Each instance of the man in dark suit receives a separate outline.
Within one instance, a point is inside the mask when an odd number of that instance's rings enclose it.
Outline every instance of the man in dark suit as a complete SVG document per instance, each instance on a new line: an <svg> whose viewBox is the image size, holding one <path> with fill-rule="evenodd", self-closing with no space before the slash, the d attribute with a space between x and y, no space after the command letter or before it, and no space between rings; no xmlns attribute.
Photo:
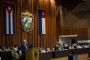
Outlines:
<svg viewBox="0 0 90 60"><path fill-rule="evenodd" d="M23 40L23 43L21 47L22 51L22 54L25 55L25 54L28 49L27 45L27 41L25 40Z"/></svg>
<svg viewBox="0 0 90 60"><path fill-rule="evenodd" d="M26 58L25 56L27 49L28 51L27 42L26 40L23 40L23 44L21 45L22 55L20 56L20 60L26 60Z"/></svg>

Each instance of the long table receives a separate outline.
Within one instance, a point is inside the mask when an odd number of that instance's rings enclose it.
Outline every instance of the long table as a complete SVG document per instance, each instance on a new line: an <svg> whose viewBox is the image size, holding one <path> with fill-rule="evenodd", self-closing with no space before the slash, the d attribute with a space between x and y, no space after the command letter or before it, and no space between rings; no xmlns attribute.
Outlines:
<svg viewBox="0 0 90 60"><path fill-rule="evenodd" d="M71 55L72 51L76 54L78 55L82 54L84 54L88 53L86 54L90 53L90 48L85 48L81 49L73 49L60 51L55 51L44 53L40 53L39 56L39 60L48 60L58 58L67 57L70 53ZM12 55L11 57L11 52L0 52L0 57L2 57L2 60L13 60Z"/></svg>
<svg viewBox="0 0 90 60"><path fill-rule="evenodd" d="M67 56L72 53L72 50L75 54L79 55L80 54L84 54L89 52L90 50L90 48L85 48L81 49L73 49L60 51L54 51L52 52L39 54L40 56L39 55L40 60L48 60L56 58L64 57Z"/></svg>

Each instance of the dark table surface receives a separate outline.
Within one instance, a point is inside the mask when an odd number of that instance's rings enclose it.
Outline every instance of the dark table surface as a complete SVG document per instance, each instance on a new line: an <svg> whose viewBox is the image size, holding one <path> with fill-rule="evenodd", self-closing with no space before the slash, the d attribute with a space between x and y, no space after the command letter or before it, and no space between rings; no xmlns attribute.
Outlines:
<svg viewBox="0 0 90 60"><path fill-rule="evenodd" d="M81 54L88 53L90 50L90 48L84 48L82 49L73 49L60 51L54 51L52 52L39 54L40 56L39 55L40 60L48 60L52 58L58 58L67 56L72 53L77 54Z"/></svg>

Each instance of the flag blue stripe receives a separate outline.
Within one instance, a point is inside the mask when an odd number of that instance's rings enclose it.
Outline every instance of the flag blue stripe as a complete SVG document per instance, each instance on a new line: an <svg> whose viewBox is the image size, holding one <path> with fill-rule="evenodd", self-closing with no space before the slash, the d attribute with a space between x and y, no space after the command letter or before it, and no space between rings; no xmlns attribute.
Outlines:
<svg viewBox="0 0 90 60"><path fill-rule="evenodd" d="M42 34L42 10L38 9L38 14L39 26L39 34Z"/></svg>
<svg viewBox="0 0 90 60"><path fill-rule="evenodd" d="M4 5L4 32L6 35L6 7Z"/></svg>

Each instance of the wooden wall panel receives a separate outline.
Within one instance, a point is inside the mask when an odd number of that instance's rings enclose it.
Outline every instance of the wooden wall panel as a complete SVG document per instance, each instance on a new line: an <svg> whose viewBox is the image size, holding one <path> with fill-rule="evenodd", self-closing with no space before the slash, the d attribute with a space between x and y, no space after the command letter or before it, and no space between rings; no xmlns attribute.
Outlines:
<svg viewBox="0 0 90 60"><path fill-rule="evenodd" d="M22 33L21 33L22 28L21 28L21 23L20 22L21 19L20 19L21 18L20 16L22 11L22 6L23 4L22 4L22 0L17 0L15 1L15 9L16 9L16 12L15 13L16 15L15 16L17 16L15 17L16 18L15 21L16 21L16 24L17 26L15 26L16 27L16 31L15 32L17 32L15 33L16 35L15 35L16 38L18 38L16 39L17 40L17 42L15 41L15 39L13 39L16 43L19 44L19 47L22 42L21 40L22 40L22 35L21 35ZM14 36L13 36L14 37ZM17 43L18 42L18 43Z"/></svg>
<svg viewBox="0 0 90 60"><path fill-rule="evenodd" d="M77 38L79 40L88 40L89 39L88 36L89 38L88 32L88 28L84 28L72 29L68 29L60 28L58 31L59 35L57 36L64 35L78 35Z"/></svg>
<svg viewBox="0 0 90 60"><path fill-rule="evenodd" d="M1 14L0 14L2 22L2 23L0 22L1 23L0 26L2 29L0 29L0 46L9 46L13 45L12 46L16 44L19 46L21 45L23 40L26 39L28 43L29 46L30 44L34 47L43 47L48 48L46 47L51 47L52 44L56 44L55 43L57 40L56 26L56 22L55 9L55 2L54 0L50 1L52 0L36 0L38 1L34 0L3 0L1 1L0 2L1 3L3 3L3 1L14 3L15 9L15 19L14 17L15 21L14 20L15 28L15 34L11 35L5 35L4 32L4 26L2 25L4 25L3 21L4 23L3 19L3 13L2 14L3 11L3 4L0 4L0 6L2 9L0 9L0 11L2 12L0 12ZM34 14L34 27L32 32L30 33L28 33L24 32L21 26L21 13L26 11L26 8L30 13ZM46 34L42 35L41 36L38 32L38 9L43 9L45 10L46 24Z"/></svg>
<svg viewBox="0 0 90 60"><path fill-rule="evenodd" d="M3 13L2 9L3 11L3 7L2 3L3 5L2 0L0 0L1 1L0 4L0 21L3 21L1 22L0 23L0 45L6 46L5 45L5 37L3 33L3 28L4 30L3 26L3 22L4 24L3 19Z"/></svg>
<svg viewBox="0 0 90 60"><path fill-rule="evenodd" d="M83 34L88 33L88 28L84 28L72 29L68 29L60 28L60 32L59 30L60 35L64 35L77 34Z"/></svg>
<svg viewBox="0 0 90 60"><path fill-rule="evenodd" d="M33 9L34 11L33 12L36 17L34 17L35 21L34 26L37 26L35 27L34 28L35 34L34 32L35 36L34 38L36 39L33 39L37 42L34 43L36 43L35 47L40 46L39 43L40 45L39 41L41 40L38 40L38 23L37 25L38 21L37 18L38 20L38 16L36 15L38 15L37 11L38 5L38 0L37 3L36 2L35 4L36 0L32 1L34 2L33 5L34 8Z"/></svg>
<svg viewBox="0 0 90 60"><path fill-rule="evenodd" d="M44 43L44 45L45 43L47 48L49 43L47 42L49 42L48 39L49 35L48 37L49 31L48 30L49 26L48 19L49 18L48 15L48 10L50 9L47 9L47 5L49 4L47 0L46 0L44 4L46 17L46 32L47 32L45 36Z"/></svg>

